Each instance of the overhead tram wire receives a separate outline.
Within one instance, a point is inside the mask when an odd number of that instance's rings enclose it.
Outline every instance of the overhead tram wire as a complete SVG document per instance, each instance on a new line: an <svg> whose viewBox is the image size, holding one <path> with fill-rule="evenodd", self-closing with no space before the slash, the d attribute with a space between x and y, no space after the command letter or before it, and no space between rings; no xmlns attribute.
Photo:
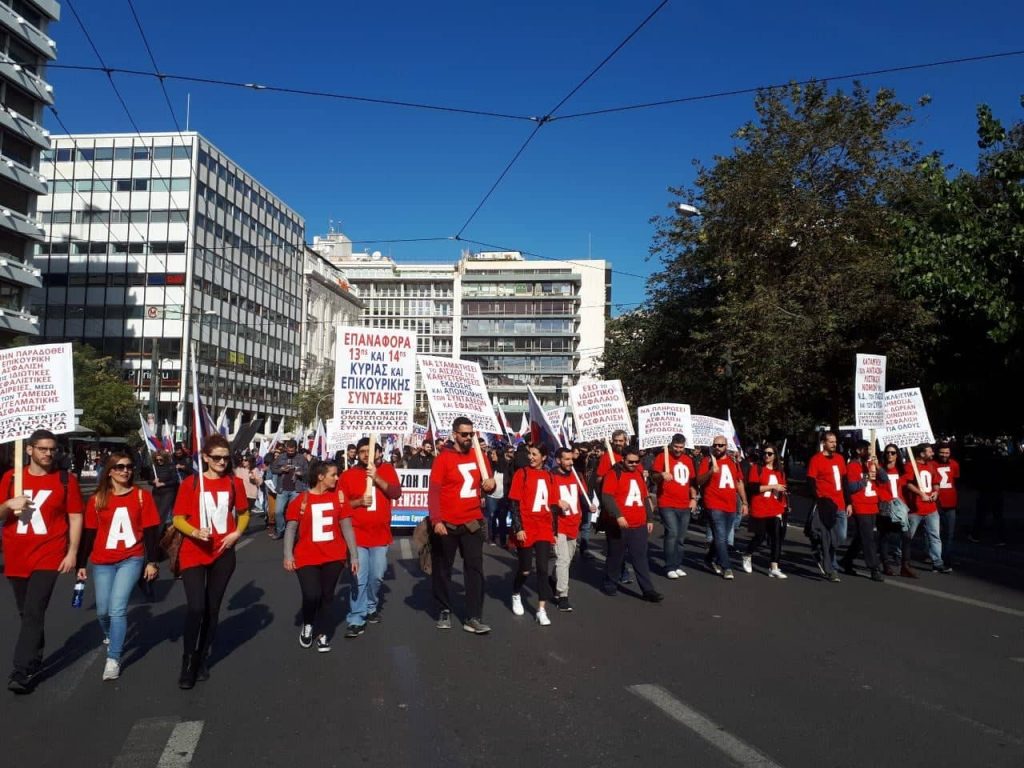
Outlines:
<svg viewBox="0 0 1024 768"><path fill-rule="evenodd" d="M661 1L614 49L579 82L550 110L542 116L531 118L536 121L536 125L474 209L457 232L456 239L462 235L478 214L539 132L542 127L554 119L554 113L566 103L610 61L634 37L668 4L668 0Z"/></svg>
<svg viewBox="0 0 1024 768"><path fill-rule="evenodd" d="M606 108L552 117L549 122L604 115L741 95L748 95L764 90L783 88L792 84L799 85L807 85L812 83L845 80L933 68L981 62L1024 55L1024 50L1008 51L898 66L818 77L767 85L761 85L637 104Z"/></svg>
<svg viewBox="0 0 1024 768"><path fill-rule="evenodd" d="M166 88L165 80L156 61L154 53L151 47L139 16L134 5L133 0L127 0L130 11L155 72L168 109L177 132L184 142L184 137L170 98Z"/></svg>
<svg viewBox="0 0 1024 768"><path fill-rule="evenodd" d="M544 260L569 263L576 262L576 266L601 270L606 272L606 268L590 264L578 263L586 260L577 259L553 257L526 250L511 248L456 236L454 239L458 241L480 246L489 249L497 251L517 251L525 255ZM648 279L649 276L615 269L610 269L612 273L624 276L643 279Z"/></svg>

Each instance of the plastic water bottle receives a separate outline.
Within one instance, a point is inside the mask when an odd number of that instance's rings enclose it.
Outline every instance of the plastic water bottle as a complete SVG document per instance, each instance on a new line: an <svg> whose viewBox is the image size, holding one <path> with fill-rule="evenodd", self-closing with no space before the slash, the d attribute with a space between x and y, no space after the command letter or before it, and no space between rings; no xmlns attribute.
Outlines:
<svg viewBox="0 0 1024 768"><path fill-rule="evenodd" d="M85 588L85 582L81 580L77 580L74 586L72 600L71 604L73 608L81 608L83 604L83 599Z"/></svg>

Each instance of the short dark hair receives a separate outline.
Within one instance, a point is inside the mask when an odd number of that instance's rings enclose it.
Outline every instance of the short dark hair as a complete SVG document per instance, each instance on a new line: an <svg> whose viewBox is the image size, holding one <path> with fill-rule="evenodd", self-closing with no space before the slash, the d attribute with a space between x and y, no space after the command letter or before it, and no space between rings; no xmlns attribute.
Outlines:
<svg viewBox="0 0 1024 768"><path fill-rule="evenodd" d="M854 448L857 450L870 447L869 441L862 439L858 439L854 444Z"/></svg>
<svg viewBox="0 0 1024 768"><path fill-rule="evenodd" d="M284 442L284 448L297 448L299 443L294 439L289 439Z"/></svg>
<svg viewBox="0 0 1024 768"><path fill-rule="evenodd" d="M560 459L566 454L572 455L572 449L564 447L557 448L556 455L556 459Z"/></svg>
<svg viewBox="0 0 1024 768"><path fill-rule="evenodd" d="M671 444L686 444L686 436L680 433L677 433L672 436L671 440Z"/></svg>
<svg viewBox="0 0 1024 768"><path fill-rule="evenodd" d="M913 451L914 455L918 457L924 455L925 451L931 447L931 443L923 443L916 445Z"/></svg>
<svg viewBox="0 0 1024 768"><path fill-rule="evenodd" d="M367 437L362 437L355 446L357 451L363 447L369 445L370 439ZM375 446L375 452L378 451L383 452L383 448L380 441L376 441Z"/></svg>
<svg viewBox="0 0 1024 768"><path fill-rule="evenodd" d="M452 432L457 431L458 428L462 426L473 426L472 420L464 416L460 416L453 420L452 427Z"/></svg>
<svg viewBox="0 0 1024 768"><path fill-rule="evenodd" d="M639 450L631 446L627 446L623 451L622 457L623 461L630 456L635 456L639 461L640 457L640 453Z"/></svg>
<svg viewBox="0 0 1024 768"><path fill-rule="evenodd" d="M36 429L29 437L26 441L26 445L34 447L36 443L42 440L52 440L56 443L56 438L55 434L48 430L42 429Z"/></svg>
<svg viewBox="0 0 1024 768"><path fill-rule="evenodd" d="M936 451L944 449L952 450L952 446L951 442L947 440L943 440L936 443L934 447Z"/></svg>

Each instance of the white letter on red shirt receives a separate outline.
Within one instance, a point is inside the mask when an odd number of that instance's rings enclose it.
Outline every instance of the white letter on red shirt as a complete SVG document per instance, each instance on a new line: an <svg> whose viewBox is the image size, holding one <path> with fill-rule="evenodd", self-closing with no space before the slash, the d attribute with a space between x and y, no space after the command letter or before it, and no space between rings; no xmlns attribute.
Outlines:
<svg viewBox="0 0 1024 768"><path fill-rule="evenodd" d="M333 503L319 503L311 505L312 526L311 533L311 538L314 543L326 542L334 540L334 521L325 513L332 509Z"/></svg>
<svg viewBox="0 0 1024 768"><path fill-rule="evenodd" d="M106 550L117 550L119 542L123 542L125 550L134 546L137 542L133 529L127 507L117 507L114 511L111 521L105 546Z"/></svg>
<svg viewBox="0 0 1024 768"><path fill-rule="evenodd" d="M25 490L24 495L30 499L33 503L34 508L31 514L20 516L17 527L17 534L24 534L28 532L30 526L34 535L46 535L48 532L45 522L42 516L42 508L51 494L51 490L43 490L36 492Z"/></svg>
<svg viewBox="0 0 1024 768"><path fill-rule="evenodd" d="M475 498L476 494L473 487L474 480L473 473L479 470L475 463L461 463L457 465L464 481L460 491L460 498Z"/></svg>

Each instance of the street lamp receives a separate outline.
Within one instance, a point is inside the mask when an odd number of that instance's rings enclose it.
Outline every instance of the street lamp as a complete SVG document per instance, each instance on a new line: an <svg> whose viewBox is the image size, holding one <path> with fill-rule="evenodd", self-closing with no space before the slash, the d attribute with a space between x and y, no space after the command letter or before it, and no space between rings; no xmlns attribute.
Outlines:
<svg viewBox="0 0 1024 768"><path fill-rule="evenodd" d="M702 217L702 213L699 209L692 205L684 203L677 204L677 211L681 216L688 217Z"/></svg>
<svg viewBox="0 0 1024 768"><path fill-rule="evenodd" d="M330 396L326 395L320 398L317 402L315 406L314 421L314 430L316 429L319 423L319 408L322 402Z"/></svg>

